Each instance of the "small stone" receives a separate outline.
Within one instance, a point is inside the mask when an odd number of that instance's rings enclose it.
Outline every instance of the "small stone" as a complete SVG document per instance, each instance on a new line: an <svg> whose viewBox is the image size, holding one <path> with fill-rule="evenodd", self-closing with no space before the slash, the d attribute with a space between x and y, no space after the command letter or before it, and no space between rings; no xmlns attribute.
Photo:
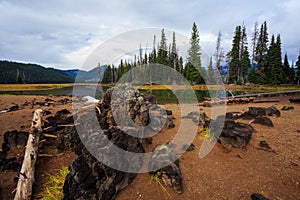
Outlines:
<svg viewBox="0 0 300 200"><path fill-rule="evenodd" d="M285 111L292 110L295 108L292 106L283 106L281 110Z"/></svg>

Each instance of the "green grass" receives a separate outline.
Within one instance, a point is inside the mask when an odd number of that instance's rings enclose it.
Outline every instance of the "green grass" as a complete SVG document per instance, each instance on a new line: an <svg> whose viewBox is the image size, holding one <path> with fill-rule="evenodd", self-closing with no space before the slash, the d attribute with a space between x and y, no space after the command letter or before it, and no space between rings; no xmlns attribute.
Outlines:
<svg viewBox="0 0 300 200"><path fill-rule="evenodd" d="M64 166L59 170L57 174L53 175L49 175L49 179L48 180L45 184L45 189L43 193L38 196L40 196L42 200L55 200L62 199L63 197L63 187L65 179L65 178L69 172L68 167Z"/></svg>
<svg viewBox="0 0 300 200"><path fill-rule="evenodd" d="M155 182L160 185L163 191L170 197L171 197L171 196L166 189L162 184L162 173L163 172L159 171L155 173L152 173L150 176L151 180L157 181Z"/></svg>

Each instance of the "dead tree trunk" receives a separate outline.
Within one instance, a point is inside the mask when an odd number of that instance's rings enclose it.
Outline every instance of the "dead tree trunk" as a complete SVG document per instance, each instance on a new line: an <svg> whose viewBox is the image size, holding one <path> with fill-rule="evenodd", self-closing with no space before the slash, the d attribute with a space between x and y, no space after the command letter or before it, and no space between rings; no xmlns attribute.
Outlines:
<svg viewBox="0 0 300 200"><path fill-rule="evenodd" d="M40 109L36 109L38 110L35 110L32 122L30 133L28 139L22 166L19 176L18 185L17 183L17 188L14 200L27 200L31 199L32 195L32 186L35 180L34 177L36 158L37 160L38 151L39 135L42 131L41 127L42 125L42 119L43 111Z"/></svg>

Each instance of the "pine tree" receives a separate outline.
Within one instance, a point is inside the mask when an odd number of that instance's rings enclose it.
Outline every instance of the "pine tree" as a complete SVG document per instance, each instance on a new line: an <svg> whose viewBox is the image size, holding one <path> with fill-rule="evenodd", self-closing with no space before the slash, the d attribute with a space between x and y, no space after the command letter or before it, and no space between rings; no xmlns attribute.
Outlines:
<svg viewBox="0 0 300 200"><path fill-rule="evenodd" d="M110 65L108 65L105 71L103 79L102 78L102 83L105 84L111 83L112 77L111 78L112 72L112 70Z"/></svg>
<svg viewBox="0 0 300 200"><path fill-rule="evenodd" d="M179 65L178 70L181 75L182 73L183 75L183 59L180 55L179 62L178 67Z"/></svg>
<svg viewBox="0 0 300 200"><path fill-rule="evenodd" d="M250 62L249 53L247 46L246 45L245 49L242 54L241 63L241 71L242 79L243 83L247 82L247 78L248 70L251 64Z"/></svg>
<svg viewBox="0 0 300 200"><path fill-rule="evenodd" d="M192 30L190 41L191 48L188 51L188 62L190 63L197 68L199 68L200 70L201 64L201 52L200 41L198 29L196 24L194 21L193 25Z"/></svg>
<svg viewBox="0 0 300 200"><path fill-rule="evenodd" d="M189 76L192 83L201 84L205 83L204 79L205 75L205 70L201 65L201 51L199 34L197 26L195 22L194 22L192 27L192 31L190 41L190 48L188 51L188 63L186 67L189 67L188 72L189 70Z"/></svg>
<svg viewBox="0 0 300 200"><path fill-rule="evenodd" d="M299 53L298 60L296 62L297 69L296 74L296 82L298 86L300 83L300 55Z"/></svg>
<svg viewBox="0 0 300 200"><path fill-rule="evenodd" d="M167 64L168 55L167 52L168 52L167 49L167 45L166 40L167 42L166 36L163 28L161 31L161 37L160 44L158 50L158 63L163 64Z"/></svg>
<svg viewBox="0 0 300 200"><path fill-rule="evenodd" d="M258 81L256 73L255 67L253 64L249 73L248 80L248 82L255 84L259 83L258 82Z"/></svg>
<svg viewBox="0 0 300 200"><path fill-rule="evenodd" d="M238 81L239 76L238 72L240 68L240 51L241 33L241 26L237 26L235 32L235 33L232 44L232 48L230 52L230 61L229 65L231 72L229 75L229 83L233 83Z"/></svg>
<svg viewBox="0 0 300 200"><path fill-rule="evenodd" d="M212 57L210 57L210 60L207 72L207 80L206 84L212 85L216 83L216 78L215 73L213 67Z"/></svg>
<svg viewBox="0 0 300 200"><path fill-rule="evenodd" d="M287 53L285 53L283 67L283 71L284 73L282 74L286 75L284 77L284 81L283 83L289 84L288 83L292 84L294 81L293 75L292 73L288 59Z"/></svg>
<svg viewBox="0 0 300 200"><path fill-rule="evenodd" d="M260 31L257 42L257 45L255 49L255 61L256 61L258 66L257 75L259 76L261 84L262 83L264 83L265 74L267 70L268 64L267 58L268 48L268 41L267 22L265 21L261 26Z"/></svg>
<svg viewBox="0 0 300 200"><path fill-rule="evenodd" d="M267 67L265 68L266 72L265 77L265 83L267 84L278 85L282 83L284 83L284 75L282 63L281 54L281 42L280 35L277 36L276 43L275 41L275 37L276 36L272 35L271 43L268 51L267 58Z"/></svg>

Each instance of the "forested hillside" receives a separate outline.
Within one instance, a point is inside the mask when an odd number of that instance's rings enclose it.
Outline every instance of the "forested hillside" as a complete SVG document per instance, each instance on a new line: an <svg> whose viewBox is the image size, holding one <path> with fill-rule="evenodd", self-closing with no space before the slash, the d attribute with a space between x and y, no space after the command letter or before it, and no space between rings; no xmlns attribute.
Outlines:
<svg viewBox="0 0 300 200"><path fill-rule="evenodd" d="M42 66L34 64L27 64L14 62L4 61L0 61L0 83L70 83L74 82L74 77L65 74L55 69L51 68L46 68Z"/></svg>

